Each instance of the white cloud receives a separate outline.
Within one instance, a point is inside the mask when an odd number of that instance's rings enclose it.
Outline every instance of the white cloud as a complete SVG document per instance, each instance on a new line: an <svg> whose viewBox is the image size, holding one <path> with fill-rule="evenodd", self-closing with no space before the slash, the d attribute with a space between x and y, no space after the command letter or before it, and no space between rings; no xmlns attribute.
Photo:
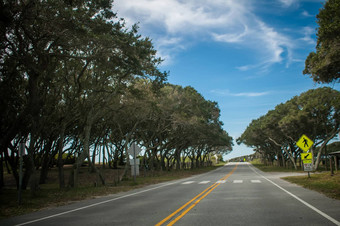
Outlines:
<svg viewBox="0 0 340 226"><path fill-rule="evenodd" d="M213 90L210 92L220 96L226 96L243 97L258 97L268 95L270 94L270 91L262 92L248 92L232 93L228 90Z"/></svg>
<svg viewBox="0 0 340 226"><path fill-rule="evenodd" d="M313 17L314 15L309 14L309 12L305 10L303 10L302 14L301 12L302 16L307 17Z"/></svg>
<svg viewBox="0 0 340 226"><path fill-rule="evenodd" d="M269 94L269 92L246 92L244 93L238 93L232 94L233 96L248 97L255 97L264 96Z"/></svg>
<svg viewBox="0 0 340 226"><path fill-rule="evenodd" d="M244 41L243 38L244 37L248 34L248 29L246 25L244 25L244 31L240 33L230 33L222 34L212 33L212 37L217 41L231 43L235 43Z"/></svg>
<svg viewBox="0 0 340 226"><path fill-rule="evenodd" d="M301 40L309 44L316 45L316 41L315 40L312 36L313 35L316 33L315 29L311 27L304 27L303 30L304 37L299 40Z"/></svg>
<svg viewBox="0 0 340 226"><path fill-rule="evenodd" d="M279 63L283 61L292 62L292 47L290 38L264 23L252 11L252 1L246 0L217 0L211 1L199 0L115 0L114 5L114 10L118 12L118 16L124 18L129 25L140 21L141 31L152 38L159 55L166 58L166 62L170 63L178 51L182 51L197 42L204 41L212 41L223 42L237 45L248 48L257 52L257 59L260 63L253 65L242 65L238 68L241 70L247 70L257 68L264 70L274 63ZM288 5L293 4L294 0L281 0L282 4ZM287 51L286 57L281 56Z"/></svg>
<svg viewBox="0 0 340 226"><path fill-rule="evenodd" d="M276 63L280 63L285 60L287 68L293 60L292 51L294 47L291 39L287 36L275 30L274 28L270 27L263 22L257 19L253 21L252 31L249 32L249 36L253 36L251 38L247 38L246 44L250 45L250 48L256 49L260 56L259 59L259 63L247 65L243 65L236 68L242 71L245 71L253 69L259 69L263 72L267 71L271 65ZM285 58L281 57L284 52L288 53Z"/></svg>
<svg viewBox="0 0 340 226"><path fill-rule="evenodd" d="M281 4L282 2L283 6L288 7L292 5L295 1L296 0L279 0Z"/></svg>
<svg viewBox="0 0 340 226"><path fill-rule="evenodd" d="M184 33L199 31L203 28L209 29L223 26L227 26L234 23L232 20L236 18L243 11L242 6L230 0L228 1L218 0L207 3L206 1L200 0L189 0L185 1L177 0L116 0L113 7L118 11L118 15L121 15L129 21L142 22L143 25L152 26L156 26L159 28L165 29L169 34Z"/></svg>

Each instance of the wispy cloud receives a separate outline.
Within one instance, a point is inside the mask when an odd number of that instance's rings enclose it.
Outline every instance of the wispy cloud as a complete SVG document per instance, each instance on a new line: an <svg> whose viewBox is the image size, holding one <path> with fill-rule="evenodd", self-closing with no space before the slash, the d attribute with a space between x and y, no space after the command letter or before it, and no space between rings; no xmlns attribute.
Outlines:
<svg viewBox="0 0 340 226"><path fill-rule="evenodd" d="M231 43L243 42L244 41L243 38L244 37L248 34L248 28L245 24L244 26L244 30L239 33L228 33L222 34L212 33L212 37L217 41Z"/></svg>
<svg viewBox="0 0 340 226"><path fill-rule="evenodd" d="M216 0L212 1L200 0L188 0L184 1L178 0L114 0L114 10L117 11L118 15L125 18L128 24L139 22L143 33L151 36L155 46L161 57L165 57L167 62L172 61L177 52L185 50L196 42L207 41L212 41L228 43L251 49L257 52L257 59L259 63L252 65L240 65L239 70L247 70L259 68L264 71L273 64L285 61L287 66L292 60L292 42L291 38L271 27L259 18L254 12L253 1L245 0ZM296 0L277 0L286 6L293 4Z"/></svg>
<svg viewBox="0 0 340 226"><path fill-rule="evenodd" d="M175 0L115 0L114 5L114 10L118 12L118 17L123 17L129 26L140 21L140 26L144 33L152 36L155 46L162 55L169 56L176 53L179 49L184 49L196 42L211 38L216 31L224 30L230 32L235 39L237 38L234 34L238 33L238 28L239 24L242 19L245 5L229 0L218 0L207 2L204 0L189 0L185 1ZM225 35L225 33L221 34L216 33L215 38L219 35ZM165 40L172 40L166 43ZM220 40L224 36L219 36Z"/></svg>
<svg viewBox="0 0 340 226"><path fill-rule="evenodd" d="M283 6L288 7L292 5L295 1L296 0L279 0L279 1Z"/></svg>
<svg viewBox="0 0 340 226"><path fill-rule="evenodd" d="M303 11L301 14L302 16L307 17L312 17L315 15L311 15L308 11L304 10Z"/></svg>
<svg viewBox="0 0 340 226"><path fill-rule="evenodd" d="M232 94L232 96L247 97L255 97L264 96L269 94L269 92L245 92L243 93L238 93Z"/></svg>
<svg viewBox="0 0 340 226"><path fill-rule="evenodd" d="M233 93L228 90L212 90L211 93L221 96L226 96L243 97L258 97L268 95L272 92L268 91L262 92L245 92Z"/></svg>
<svg viewBox="0 0 340 226"><path fill-rule="evenodd" d="M315 38L312 37L316 32L314 28L310 27L304 27L302 31L303 31L304 37L299 40L301 40L309 44L315 45L316 43Z"/></svg>

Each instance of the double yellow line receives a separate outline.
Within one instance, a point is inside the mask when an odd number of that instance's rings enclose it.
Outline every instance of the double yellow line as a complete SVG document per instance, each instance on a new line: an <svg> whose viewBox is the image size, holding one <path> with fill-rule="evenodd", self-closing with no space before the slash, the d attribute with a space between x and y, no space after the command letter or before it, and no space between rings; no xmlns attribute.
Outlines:
<svg viewBox="0 0 340 226"><path fill-rule="evenodd" d="M236 169L238 164L235 166L232 171L215 183L196 196L188 202L186 203L174 212L155 225L156 226L160 226L162 225L171 219L173 219L166 226L170 226L174 224L184 216L194 207L203 199L216 188L221 184L220 181L223 181L233 174Z"/></svg>

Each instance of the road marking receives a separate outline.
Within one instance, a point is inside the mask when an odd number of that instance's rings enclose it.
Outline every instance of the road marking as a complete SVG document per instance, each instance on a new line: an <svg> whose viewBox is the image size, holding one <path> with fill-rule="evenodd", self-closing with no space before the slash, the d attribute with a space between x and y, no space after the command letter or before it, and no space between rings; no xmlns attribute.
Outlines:
<svg viewBox="0 0 340 226"><path fill-rule="evenodd" d="M181 183L185 185L194 183L196 181L188 181Z"/></svg>
<svg viewBox="0 0 340 226"><path fill-rule="evenodd" d="M179 181L182 181L183 179L175 182L173 182L167 183L159 186L130 194L129 194L115 198L100 202L74 209L56 214L51 215L33 220L21 223L16 225L17 226L25 225L30 224L41 221L56 217L60 216L74 212L89 208L99 205L114 201L128 197L140 194L157 189L167 186L179 183ZM199 175L191 177L194 178L199 177L199 176L212 173L212 171ZM216 170L217 171L222 170L223 167L221 167Z"/></svg>
<svg viewBox="0 0 340 226"><path fill-rule="evenodd" d="M261 181L259 180L251 180L251 183L261 183Z"/></svg>
<svg viewBox="0 0 340 226"><path fill-rule="evenodd" d="M243 183L243 180L234 180L233 183Z"/></svg>
<svg viewBox="0 0 340 226"><path fill-rule="evenodd" d="M186 185L195 183L197 181L186 181L180 184ZM244 182L244 180L233 180L234 185L235 184L239 184ZM196 183L200 184L207 184L211 182L212 181L203 181L199 182ZM221 184L222 182L223 184L227 182L226 180L219 180L215 183ZM251 183L263 183L259 180L250 180Z"/></svg>
<svg viewBox="0 0 340 226"><path fill-rule="evenodd" d="M121 199L132 196L136 195L150 191L178 183L179 182L171 182L173 183L169 183L163 184L163 185L148 189L142 191L129 194L111 199L104 201L96 203L78 208L71 210L63 212L45 217L39 218L38 219L22 223L15 225L18 226L30 224L48 219L63 215L74 212L92 207L103 204Z"/></svg>
<svg viewBox="0 0 340 226"><path fill-rule="evenodd" d="M203 181L199 182L199 184L207 184L211 182L209 181Z"/></svg>
<svg viewBox="0 0 340 226"><path fill-rule="evenodd" d="M186 203L178 209L168 216L161 221L156 224L155 226L160 226L167 222L168 221L171 220L168 224L166 225L169 226L170 226L174 224L184 216L194 207L203 199L216 188L221 184L219 183L214 183L214 184L210 186L203 191L188 202ZM232 171L227 174L227 175L220 179L220 181L225 180L234 173L238 165L239 164L236 164ZM174 217L175 217L172 221L171 219ZM177 217L175 216L178 214L179 214ZM185 207L190 206L187 208Z"/></svg>
<svg viewBox="0 0 340 226"><path fill-rule="evenodd" d="M215 183L221 184L222 183L226 183L226 180L220 180Z"/></svg>
<svg viewBox="0 0 340 226"><path fill-rule="evenodd" d="M340 226L340 222L323 212L305 201L288 191L277 184L264 176L256 171L253 167L254 166L249 166L254 172L266 180L271 183L275 186L291 196L302 203L303 204L313 210L327 219L335 224L335 225Z"/></svg>

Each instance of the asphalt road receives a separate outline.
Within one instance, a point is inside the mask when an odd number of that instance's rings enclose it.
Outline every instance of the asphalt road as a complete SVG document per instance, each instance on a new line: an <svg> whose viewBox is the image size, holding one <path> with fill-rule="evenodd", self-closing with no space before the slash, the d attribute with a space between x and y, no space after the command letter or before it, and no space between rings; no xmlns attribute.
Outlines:
<svg viewBox="0 0 340 226"><path fill-rule="evenodd" d="M217 225L334 225L340 225L340 201L327 198L323 195L300 187L279 179L277 174L260 172L248 163L232 163L211 172L182 180L150 186L137 190L80 202L65 206L46 210L1 221L0 225L60 225L64 226L71 225L139 225L194 225L198 226Z"/></svg>

